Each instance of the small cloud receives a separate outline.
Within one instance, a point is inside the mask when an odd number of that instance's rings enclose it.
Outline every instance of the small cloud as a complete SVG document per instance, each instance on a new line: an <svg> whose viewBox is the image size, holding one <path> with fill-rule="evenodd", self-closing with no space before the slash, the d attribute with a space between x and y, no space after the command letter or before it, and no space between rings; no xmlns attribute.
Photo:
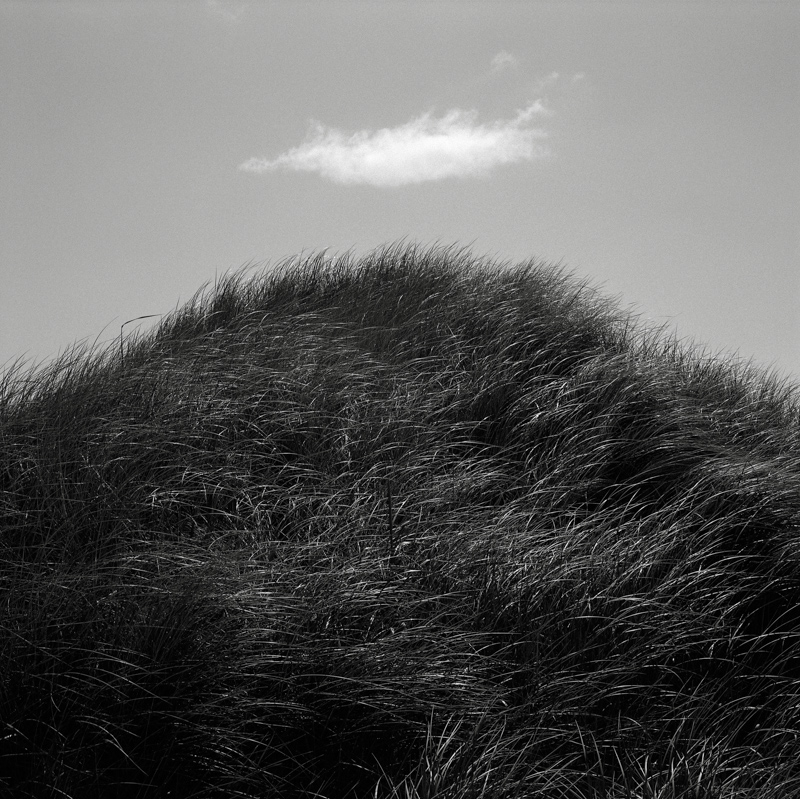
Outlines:
<svg viewBox="0 0 800 799"><path fill-rule="evenodd" d="M535 89L537 93L542 92L549 87L554 85L558 81L560 76L558 72L553 71L544 77L539 79L535 84Z"/></svg>
<svg viewBox="0 0 800 799"><path fill-rule="evenodd" d="M437 120L429 112L398 127L347 133L317 123L307 141L273 159L253 158L240 165L239 170L258 173L280 170L315 172L336 183L393 187L457 177L476 177L486 175L497 166L542 158L548 153L540 142L547 134L531 124L535 117L549 115L539 100L518 111L514 118L479 125L475 111L452 110Z"/></svg>
<svg viewBox="0 0 800 799"><path fill-rule="evenodd" d="M491 65L492 72L497 73L509 68L516 67L518 63L518 59L512 54L507 51L501 51L492 58Z"/></svg>
<svg viewBox="0 0 800 799"><path fill-rule="evenodd" d="M572 83L576 83L585 79L586 75L585 72L578 72L573 75L571 81L572 79Z"/></svg>
<svg viewBox="0 0 800 799"><path fill-rule="evenodd" d="M246 9L245 4L228 0L206 0L206 5L209 11L220 16L228 22L235 23L239 20Z"/></svg>

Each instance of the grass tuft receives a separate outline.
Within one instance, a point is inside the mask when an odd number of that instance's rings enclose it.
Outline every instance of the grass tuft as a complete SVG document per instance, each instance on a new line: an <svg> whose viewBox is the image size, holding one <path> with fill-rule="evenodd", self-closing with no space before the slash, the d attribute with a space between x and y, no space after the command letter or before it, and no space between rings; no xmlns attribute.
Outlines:
<svg viewBox="0 0 800 799"><path fill-rule="evenodd" d="M533 261L513 266L477 258L464 249L397 244L363 257L315 255L226 276L145 334L132 334L104 350L75 348L44 368L11 367L0 380L0 791L13 797L316 797L320 799L760 799L800 795L800 418L797 386L749 364L712 356L650 330L562 270Z"/></svg>

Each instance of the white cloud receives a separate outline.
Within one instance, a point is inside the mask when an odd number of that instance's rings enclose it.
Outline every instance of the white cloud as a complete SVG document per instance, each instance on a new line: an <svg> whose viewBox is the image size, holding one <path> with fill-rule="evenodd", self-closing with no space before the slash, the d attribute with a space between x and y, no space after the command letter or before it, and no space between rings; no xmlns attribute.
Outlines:
<svg viewBox="0 0 800 799"><path fill-rule="evenodd" d="M531 124L535 117L550 114L540 102L536 101L518 112L513 119L479 125L475 111L452 110L437 120L429 112L398 127L348 133L318 124L304 143L272 159L253 158L240 165L240 170L257 173L279 170L315 172L334 182L344 184L367 184L384 187L400 186L457 177L473 177L486 175L497 166L544 157L547 153L540 141L547 133Z"/></svg>
<svg viewBox="0 0 800 799"><path fill-rule="evenodd" d="M493 72L499 72L505 69L517 66L518 62L517 58L512 54L507 51L501 51L494 56L491 62L491 67Z"/></svg>
<svg viewBox="0 0 800 799"><path fill-rule="evenodd" d="M229 0L206 0L206 5L209 11L220 16L228 22L235 23L239 21L246 8L245 4Z"/></svg>
<svg viewBox="0 0 800 799"><path fill-rule="evenodd" d="M557 83L560 77L558 72L553 71L543 78L538 79L535 85L536 92L544 92L544 90Z"/></svg>

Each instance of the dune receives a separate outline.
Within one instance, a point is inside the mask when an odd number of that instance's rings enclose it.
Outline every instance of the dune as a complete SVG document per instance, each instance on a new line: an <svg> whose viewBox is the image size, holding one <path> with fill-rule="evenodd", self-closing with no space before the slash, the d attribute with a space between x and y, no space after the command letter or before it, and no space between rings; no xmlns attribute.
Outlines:
<svg viewBox="0 0 800 799"><path fill-rule="evenodd" d="M537 262L500 264L455 247L422 247L404 242L359 257L318 254L224 277L149 331L100 350L72 349L48 367L9 370L0 381L0 794L12 797L316 797L320 799L624 799L732 799L800 796L800 405L797 387L752 364L709 354L651 328L564 270Z"/></svg>

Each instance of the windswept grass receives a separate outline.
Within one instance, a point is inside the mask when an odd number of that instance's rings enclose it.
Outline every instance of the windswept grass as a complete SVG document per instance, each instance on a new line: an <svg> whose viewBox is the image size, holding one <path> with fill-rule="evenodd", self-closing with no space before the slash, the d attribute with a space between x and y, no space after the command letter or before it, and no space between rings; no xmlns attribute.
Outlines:
<svg viewBox="0 0 800 799"><path fill-rule="evenodd" d="M800 405L796 388L749 365L713 358L639 327L627 314L557 269L533 263L504 268L455 249L394 246L358 260L317 256L284 264L274 272L230 275L146 334L101 351L73 351L45 369L11 371L0 382L0 795L15 797L312 797L335 799L759 799L800 796Z"/></svg>

